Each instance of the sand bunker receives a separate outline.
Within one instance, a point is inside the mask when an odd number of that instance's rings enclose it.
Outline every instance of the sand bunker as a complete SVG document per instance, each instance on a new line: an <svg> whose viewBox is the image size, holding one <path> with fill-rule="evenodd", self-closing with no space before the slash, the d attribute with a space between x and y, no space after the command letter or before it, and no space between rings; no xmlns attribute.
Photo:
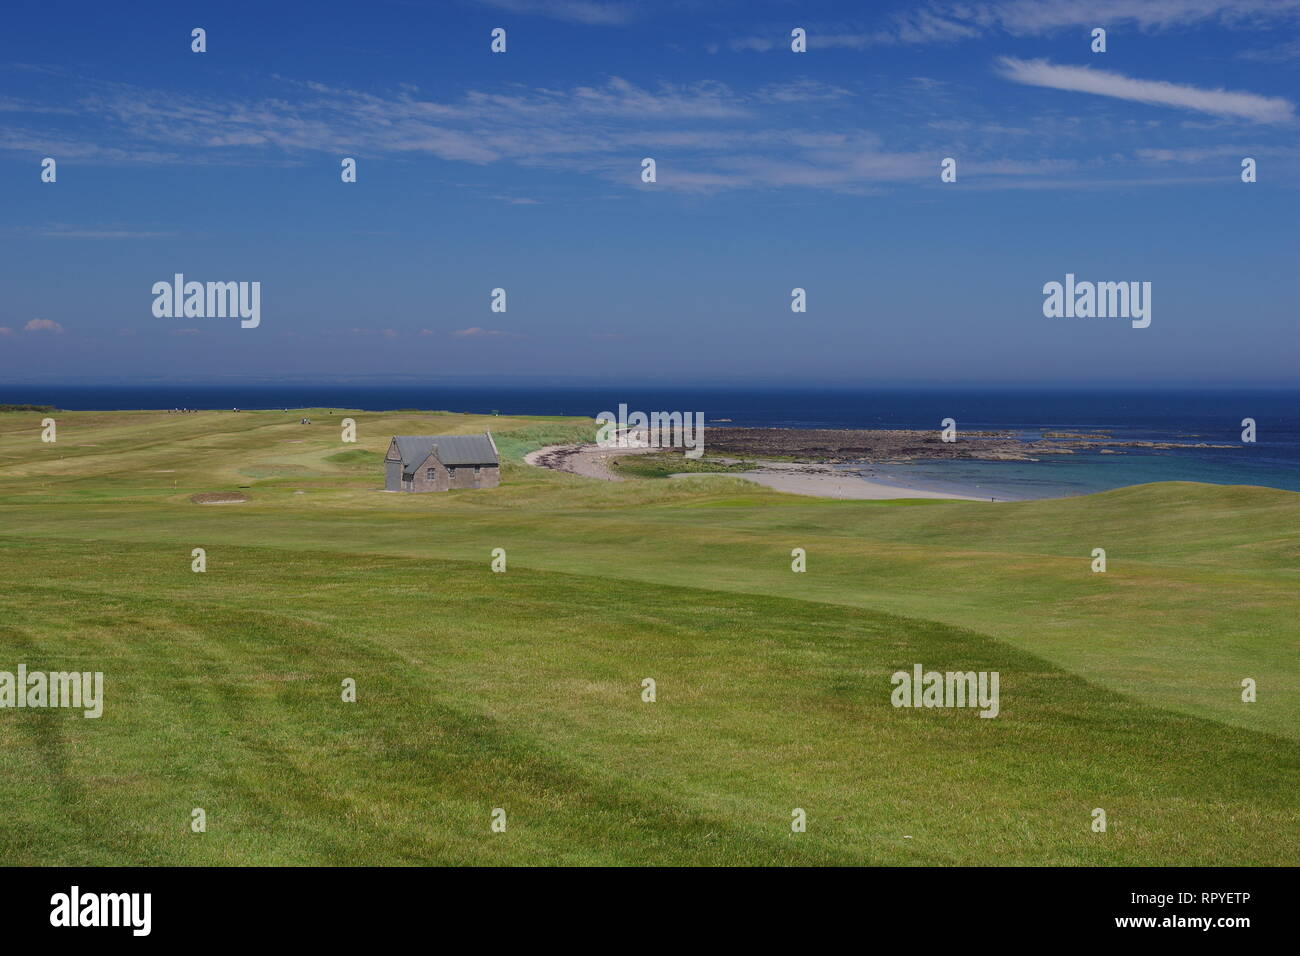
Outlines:
<svg viewBox="0 0 1300 956"><path fill-rule="evenodd" d="M247 502L249 497L239 492L210 492L208 493L199 493L191 496L190 501L199 504L231 504Z"/></svg>

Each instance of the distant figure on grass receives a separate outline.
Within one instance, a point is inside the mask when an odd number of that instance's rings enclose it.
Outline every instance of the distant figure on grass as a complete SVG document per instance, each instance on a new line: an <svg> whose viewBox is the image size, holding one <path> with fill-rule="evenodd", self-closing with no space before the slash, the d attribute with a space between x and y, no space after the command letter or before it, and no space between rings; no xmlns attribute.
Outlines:
<svg viewBox="0 0 1300 956"><path fill-rule="evenodd" d="M500 484L500 466L498 450L489 431L479 435L393 436L385 459L386 479L385 490L413 492L442 491L463 488L492 488Z"/></svg>

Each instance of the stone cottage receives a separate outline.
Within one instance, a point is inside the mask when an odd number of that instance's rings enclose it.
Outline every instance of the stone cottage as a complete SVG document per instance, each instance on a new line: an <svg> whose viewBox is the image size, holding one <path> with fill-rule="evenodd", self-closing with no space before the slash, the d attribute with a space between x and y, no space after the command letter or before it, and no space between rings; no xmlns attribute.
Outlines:
<svg viewBox="0 0 1300 956"><path fill-rule="evenodd" d="M489 432L478 435L393 436L385 460L387 491L424 492L466 488L495 488L500 482L499 453Z"/></svg>

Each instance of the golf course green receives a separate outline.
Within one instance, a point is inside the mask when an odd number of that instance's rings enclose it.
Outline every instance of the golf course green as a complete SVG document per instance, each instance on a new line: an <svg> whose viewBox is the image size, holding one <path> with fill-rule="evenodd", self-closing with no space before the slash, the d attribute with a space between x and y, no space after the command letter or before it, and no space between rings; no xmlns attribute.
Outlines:
<svg viewBox="0 0 1300 956"><path fill-rule="evenodd" d="M0 708L0 860L9 865L644 865L1294 865L1300 855L1300 494L1258 487L1163 482L1075 498L1019 502L827 500L781 494L727 475L597 481L523 464L526 451L595 434L591 420L323 409L229 412L55 412L57 441L42 442L42 412L0 412L0 670L103 672L103 716L72 709ZM393 434L478 433L490 428L504 461L500 488L417 495L385 492L382 457ZM1000 713L891 706L891 673L924 669L1000 674ZM248 500L205 504L201 496L237 492ZM357 443L342 442L342 418L356 420ZM1106 549L1107 571L1093 572L1093 549ZM794 548L806 551L806 572L791 571ZM1243 701L1243 680L1256 682L1257 700ZM505 573L492 570L494 549L504 549Z"/></svg>

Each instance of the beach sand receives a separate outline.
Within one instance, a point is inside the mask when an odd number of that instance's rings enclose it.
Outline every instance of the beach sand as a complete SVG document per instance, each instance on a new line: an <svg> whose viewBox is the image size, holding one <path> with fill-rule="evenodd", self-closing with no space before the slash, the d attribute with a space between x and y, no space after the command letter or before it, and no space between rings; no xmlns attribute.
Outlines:
<svg viewBox="0 0 1300 956"><path fill-rule="evenodd" d="M703 472L674 474L671 478L697 477L703 475L722 475L741 478L782 492L819 497L862 500L933 499L989 501L989 498L960 495L922 489L901 487L847 473L825 473L815 474L791 471L785 474L776 469L747 472L712 473Z"/></svg>
<svg viewBox="0 0 1300 956"><path fill-rule="evenodd" d="M657 448L603 448L593 445L559 445L543 447L524 456L524 462L529 465L567 472L598 480L621 481L626 479L609 471L608 459L617 456L655 452L661 450Z"/></svg>
<svg viewBox="0 0 1300 956"><path fill-rule="evenodd" d="M983 501L991 499L895 485L818 465L765 461L760 461L758 470L743 472L699 472L674 474L671 479L715 475L737 477L786 493L830 498L863 500L924 499L965 500ZM563 445L545 447L525 455L525 464L563 471L598 480L621 481L626 479L611 472L608 466L609 459L616 456L660 451L656 448L602 448L591 445Z"/></svg>

